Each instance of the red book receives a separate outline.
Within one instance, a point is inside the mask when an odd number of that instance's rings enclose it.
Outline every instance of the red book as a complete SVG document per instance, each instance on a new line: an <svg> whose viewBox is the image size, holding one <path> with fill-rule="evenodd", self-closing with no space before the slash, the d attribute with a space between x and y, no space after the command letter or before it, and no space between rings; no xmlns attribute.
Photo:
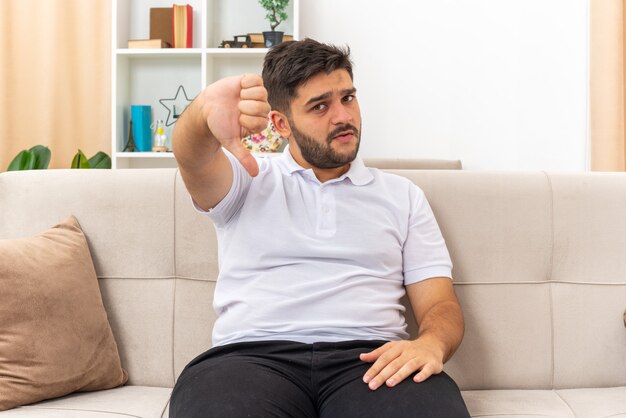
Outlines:
<svg viewBox="0 0 626 418"><path fill-rule="evenodd" d="M174 4L172 8L172 42L174 48L192 48L193 28L193 10L191 5L176 5Z"/></svg>

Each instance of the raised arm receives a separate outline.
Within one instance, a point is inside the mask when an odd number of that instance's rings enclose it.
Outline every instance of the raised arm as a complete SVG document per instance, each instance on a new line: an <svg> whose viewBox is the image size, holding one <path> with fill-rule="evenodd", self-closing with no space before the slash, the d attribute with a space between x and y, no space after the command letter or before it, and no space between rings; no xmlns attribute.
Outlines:
<svg viewBox="0 0 626 418"><path fill-rule="evenodd" d="M222 79L206 87L186 109L176 123L173 135L173 150L184 182L193 199L202 209L207 210L216 206L227 194L232 184L233 174L230 163L222 148L223 147L233 154L253 177L258 174L258 166L255 159L241 144L241 139L249 134L259 132L267 127L270 106L267 101L267 94L260 76L248 74Z"/></svg>

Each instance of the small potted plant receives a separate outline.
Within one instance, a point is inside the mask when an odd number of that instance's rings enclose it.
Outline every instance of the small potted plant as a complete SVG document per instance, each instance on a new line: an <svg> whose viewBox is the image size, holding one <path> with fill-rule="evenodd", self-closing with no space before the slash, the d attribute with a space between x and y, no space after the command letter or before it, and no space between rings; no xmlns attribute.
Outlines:
<svg viewBox="0 0 626 418"><path fill-rule="evenodd" d="M269 48L282 42L284 32L274 30L280 23L286 20L288 16L286 10L289 0L259 0L259 4L266 10L266 19L270 22L271 31L263 32L265 47Z"/></svg>

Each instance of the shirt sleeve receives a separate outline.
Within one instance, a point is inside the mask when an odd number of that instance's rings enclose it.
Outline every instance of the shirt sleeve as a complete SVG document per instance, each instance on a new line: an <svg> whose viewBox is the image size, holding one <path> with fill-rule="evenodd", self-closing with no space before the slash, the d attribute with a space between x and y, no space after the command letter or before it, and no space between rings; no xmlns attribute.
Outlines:
<svg viewBox="0 0 626 418"><path fill-rule="evenodd" d="M452 278L452 264L446 244L430 206L423 191L416 186L412 184L410 193L411 199L411 207L407 237L403 250L403 262L404 284L408 285L434 277L445 277Z"/></svg>
<svg viewBox="0 0 626 418"><path fill-rule="evenodd" d="M213 208L205 211L198 206L196 202L192 200L192 204L196 211L209 217L217 227L224 227L242 207L247 195L249 189L252 182L252 178L246 170L230 152L223 150L230 161L233 172L233 181L230 189L226 196Z"/></svg>

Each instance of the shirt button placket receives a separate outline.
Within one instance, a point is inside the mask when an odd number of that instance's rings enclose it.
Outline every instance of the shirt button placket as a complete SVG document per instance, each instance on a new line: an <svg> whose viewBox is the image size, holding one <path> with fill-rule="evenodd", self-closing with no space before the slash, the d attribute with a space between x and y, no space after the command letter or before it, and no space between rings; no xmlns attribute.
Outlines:
<svg viewBox="0 0 626 418"><path fill-rule="evenodd" d="M328 234L329 233L334 234L335 230L335 205L333 193L332 189L330 187L326 187L322 186L320 192L321 190L321 205L322 211L321 222L320 226L323 231Z"/></svg>

